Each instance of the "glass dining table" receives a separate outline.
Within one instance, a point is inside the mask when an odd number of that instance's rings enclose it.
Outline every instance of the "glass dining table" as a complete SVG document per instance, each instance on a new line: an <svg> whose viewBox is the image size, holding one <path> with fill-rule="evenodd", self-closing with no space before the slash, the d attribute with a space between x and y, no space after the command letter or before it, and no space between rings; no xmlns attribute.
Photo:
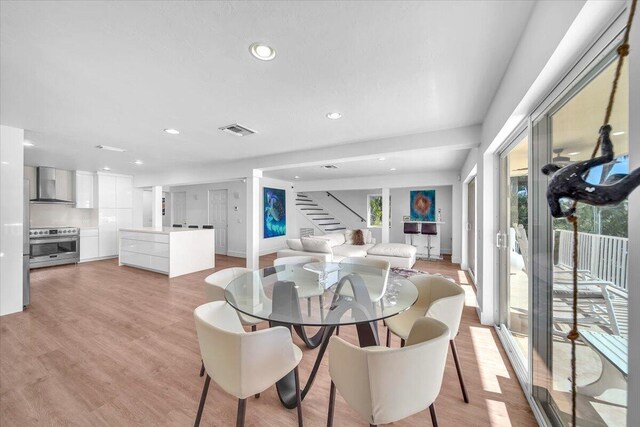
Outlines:
<svg viewBox="0 0 640 427"><path fill-rule="evenodd" d="M330 338L340 326L353 325L356 329L360 347L379 345L377 322L407 310L416 302L419 293L413 283L403 277L383 269L357 264L316 262L310 263L270 267L246 273L230 282L225 291L226 301L244 317L248 316L267 321L271 327L283 326L296 333L309 348L319 348L315 363L302 393L303 399L311 388ZM293 371L276 384L279 397L284 406L290 409L296 407L295 385ZM318 327L313 335L308 335L304 327Z"/></svg>

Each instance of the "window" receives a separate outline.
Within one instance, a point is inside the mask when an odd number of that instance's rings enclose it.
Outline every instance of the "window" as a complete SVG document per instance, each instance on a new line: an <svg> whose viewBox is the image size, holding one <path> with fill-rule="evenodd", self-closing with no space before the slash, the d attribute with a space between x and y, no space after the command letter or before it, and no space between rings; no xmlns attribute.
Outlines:
<svg viewBox="0 0 640 427"><path fill-rule="evenodd" d="M382 195L379 194L367 195L368 216L367 214L367 225L369 228L374 227L382 227Z"/></svg>
<svg viewBox="0 0 640 427"><path fill-rule="evenodd" d="M629 261L628 252L628 200L615 206L601 207L579 204L578 265L578 321L581 338L577 343L578 385L578 424L609 425L625 426L627 395L626 374L621 373L627 369ZM564 219L550 219L543 203L542 210L547 219L538 214L541 237L536 240L539 249L532 248L538 258L534 264L541 267L535 274L533 299L539 304L532 319L533 325L535 361L532 374L534 397L555 425L566 425L570 412L570 365L571 345L566 336L571 327L572 295L571 291L573 259L572 254L573 238L571 228ZM594 135L601 124L603 110L607 102L616 64L605 62L587 74L585 78L545 113L535 125L535 147L548 150L546 158L540 158L541 163L551 161L562 164L589 159L594 143ZM591 169L586 181L596 184L606 183L614 177L629 173L629 87L628 66L624 63L611 121L615 158L611 163ZM607 345L615 343L615 360L607 361L612 351Z"/></svg>

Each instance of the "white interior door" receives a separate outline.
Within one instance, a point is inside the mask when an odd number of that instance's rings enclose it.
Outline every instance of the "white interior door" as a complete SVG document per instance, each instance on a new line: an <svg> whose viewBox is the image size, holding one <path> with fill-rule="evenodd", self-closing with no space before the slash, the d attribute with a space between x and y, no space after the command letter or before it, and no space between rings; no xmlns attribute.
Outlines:
<svg viewBox="0 0 640 427"><path fill-rule="evenodd" d="M172 224L180 224L186 227L186 192L172 192Z"/></svg>
<svg viewBox="0 0 640 427"><path fill-rule="evenodd" d="M228 193L226 189L222 190L209 190L209 224L213 225L215 230L215 238L216 242L215 253L220 254L227 255L227 217Z"/></svg>
<svg viewBox="0 0 640 427"><path fill-rule="evenodd" d="M152 227L152 192L148 190L143 190L143 227Z"/></svg>

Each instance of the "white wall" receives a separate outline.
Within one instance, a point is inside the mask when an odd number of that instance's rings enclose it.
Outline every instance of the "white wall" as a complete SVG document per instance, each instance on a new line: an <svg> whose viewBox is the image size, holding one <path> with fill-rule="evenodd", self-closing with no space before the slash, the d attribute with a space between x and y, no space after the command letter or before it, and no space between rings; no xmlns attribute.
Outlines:
<svg viewBox="0 0 640 427"><path fill-rule="evenodd" d="M246 184L239 180L234 181L184 186L171 187L170 192L186 192L186 212L187 224L200 225L209 224L209 203L208 194L209 190L227 189L228 193L228 208L227 215L228 227L227 232L228 240L227 244L229 256L246 257L246 229L245 225L246 211ZM170 226L170 199L168 196L166 206L166 215L163 220L164 226Z"/></svg>
<svg viewBox="0 0 640 427"><path fill-rule="evenodd" d="M381 189L372 189L368 190L357 190L331 191L332 194L339 199L363 218L366 218L364 223L355 215L333 198L328 196L326 191L310 192L306 193L314 199L320 206L324 208L349 229L354 229L358 228L363 229L368 227L366 222L368 211L367 195L372 194L381 194ZM369 229L377 242L381 242L381 229L374 227Z"/></svg>
<svg viewBox="0 0 640 427"><path fill-rule="evenodd" d="M260 181L260 234L259 245L260 255L269 254L287 247L285 240L299 237L299 227L298 229L295 201L295 197L296 193L293 189L291 182L284 181L267 177L263 177ZM276 237L265 239L264 237L264 187L282 189L286 190L286 236Z"/></svg>
<svg viewBox="0 0 640 427"><path fill-rule="evenodd" d="M390 243L405 243L405 238L402 220L402 216L409 216L410 210L410 191L421 190L436 190L436 211L441 208L442 220L445 224L440 224L440 230L441 252L445 254L451 254L453 241L452 234L452 186L438 186L434 187L424 186L419 187L399 188L390 189L391 201L391 209L392 227L390 231Z"/></svg>
<svg viewBox="0 0 640 427"><path fill-rule="evenodd" d="M21 311L23 307L23 226L23 209L24 197L23 192L24 172L23 167L24 161L23 130L0 125L0 256L0 316Z"/></svg>

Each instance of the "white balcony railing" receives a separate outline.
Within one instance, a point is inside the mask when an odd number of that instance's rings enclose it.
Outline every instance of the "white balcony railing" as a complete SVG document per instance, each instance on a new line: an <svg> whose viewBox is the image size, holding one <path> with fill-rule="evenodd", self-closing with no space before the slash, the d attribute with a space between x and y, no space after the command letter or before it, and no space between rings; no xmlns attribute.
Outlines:
<svg viewBox="0 0 640 427"><path fill-rule="evenodd" d="M628 239L624 238L580 232L578 238L578 269L590 271L593 276L599 279L611 282L618 288L628 291ZM556 230L558 246L558 264L572 268L572 232L565 230Z"/></svg>

